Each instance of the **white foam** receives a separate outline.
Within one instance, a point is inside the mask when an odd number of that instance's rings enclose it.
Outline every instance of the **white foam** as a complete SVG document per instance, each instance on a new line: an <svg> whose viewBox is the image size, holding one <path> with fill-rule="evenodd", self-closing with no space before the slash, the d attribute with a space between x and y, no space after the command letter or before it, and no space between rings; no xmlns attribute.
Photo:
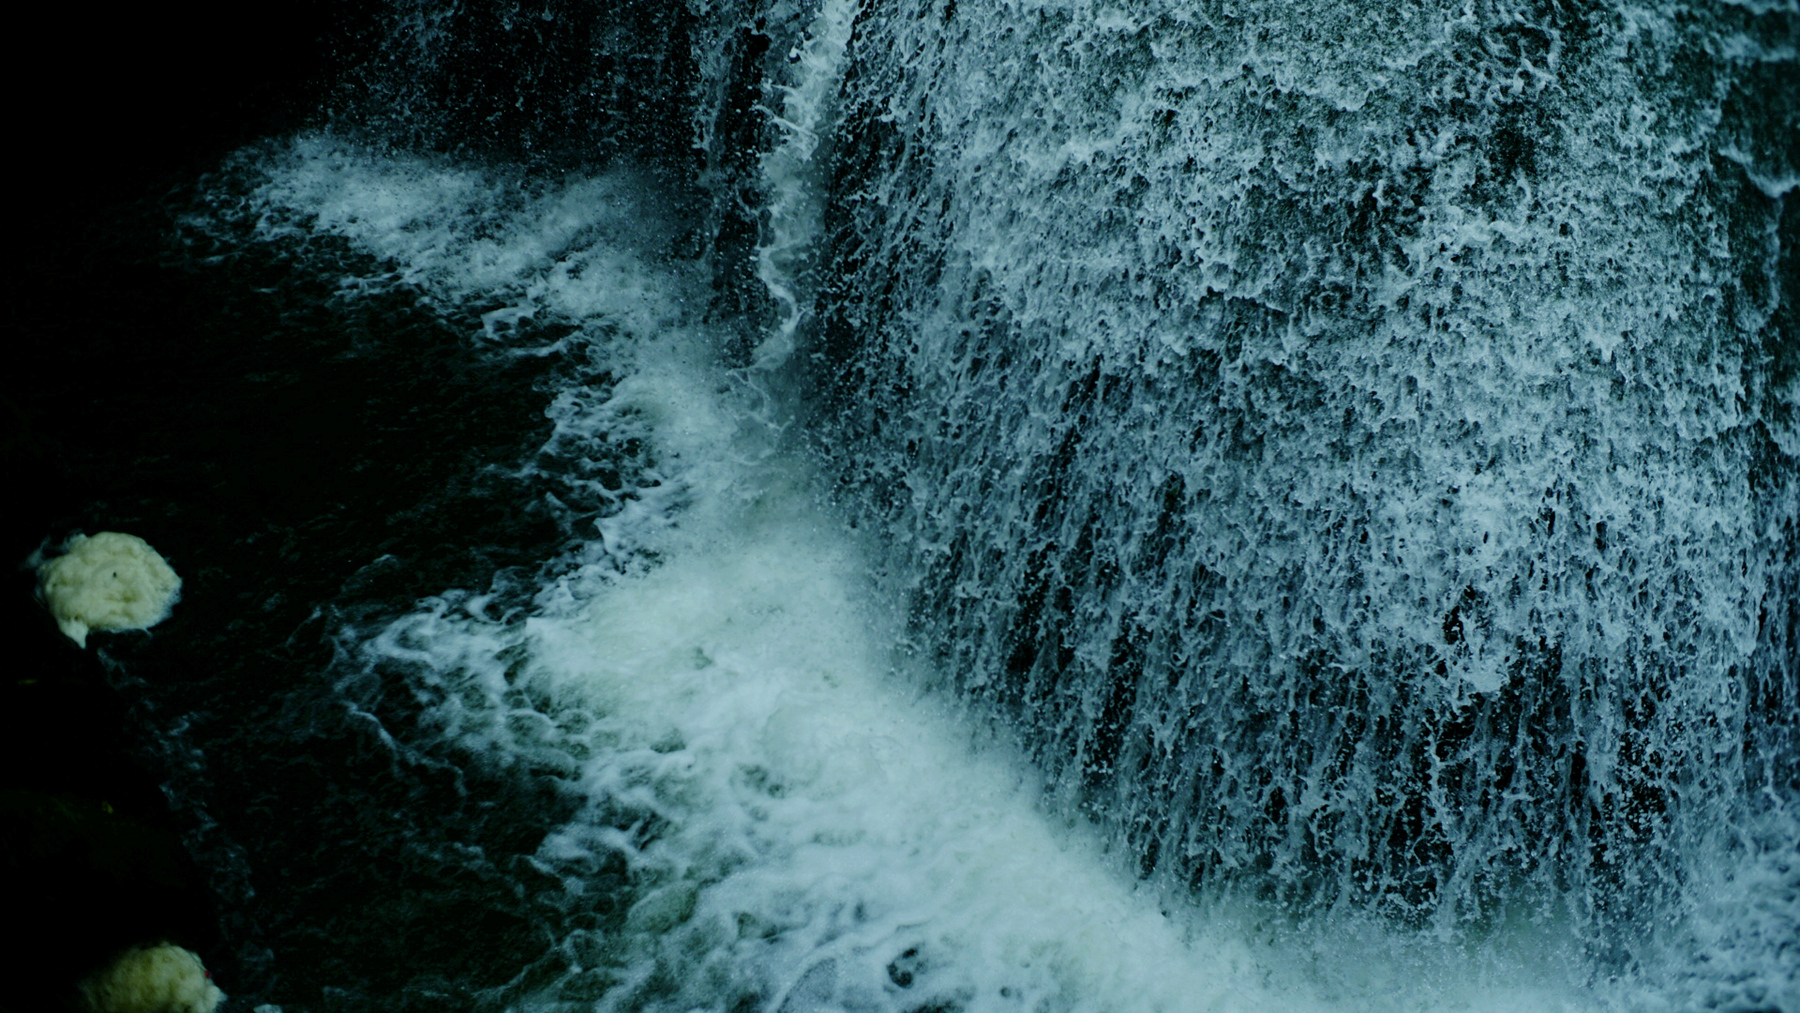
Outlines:
<svg viewBox="0 0 1800 1013"><path fill-rule="evenodd" d="M412 286L445 304L478 297L506 302L483 317L489 338L509 323L545 310L576 318L607 317L643 334L678 325L687 313L680 268L664 263L646 267L677 224L647 210L646 181L629 169L569 180L553 188L532 188L521 181L419 155L377 155L326 134L299 135L265 170L270 178L250 196L259 240L318 235L338 236L386 263L376 274L344 277L340 283L351 292L398 284ZM650 278L677 283L653 288Z"/></svg>
<svg viewBox="0 0 1800 1013"><path fill-rule="evenodd" d="M1202 925L1189 912L1166 915L1156 895L1123 877L1088 828L1059 825L1038 809L1034 783L1014 756L973 751L958 720L908 691L887 653L892 631L864 602L859 560L824 517L790 493L768 497L647 575L617 584L579 620L537 620L532 641L540 677L564 700L597 714L614 747L590 760L581 775L597 805L635 800L669 822L665 834L642 848L581 820L546 842L545 860L595 846L620 849L651 888L639 908L682 890L685 919L646 918L630 942L633 966L647 969L676 951L728 957L765 994L807 998L767 1009L906 1009L909 998L885 968L910 949L920 954L917 988L969 1010L1084 1010L1573 1009L1588 1006L1540 985L1518 964L1509 981L1446 948L1438 960L1383 949L1366 936L1296 959L1259 945L1233 919ZM680 1001L703 1004L722 998L710 981L680 993Z"/></svg>
<svg viewBox="0 0 1800 1013"><path fill-rule="evenodd" d="M564 875L623 857L634 883L630 911L602 961L616 982L598 1009L715 1008L742 994L760 995L769 1010L910 1010L948 1001L971 1013L987 1011L1544 1010L1599 1008L1554 964L1557 947L1529 929L1476 956L1354 922L1284 937L1254 928L1252 912L1196 911L1129 880L1087 825L1068 825L1044 814L1029 766L999 746L977 749L965 720L915 689L894 649L894 619L874 598L856 542L811 498L805 467L788 457L745 453L750 437L722 379L682 357L650 358L629 394L668 456L696 464L681 517L644 537L660 566L610 583L578 613L533 618L522 635L466 618L416 616L396 638L441 652L431 666L451 681L441 722L467 744L541 765L546 750L588 757L568 773L592 801L586 813L546 838L537 860ZM531 661L509 679L495 659L522 642ZM547 704L540 712L506 702L518 688ZM557 1008L552 987L527 1008ZM582 729L558 739L551 726Z"/></svg>
<svg viewBox="0 0 1800 1013"><path fill-rule="evenodd" d="M821 230L826 184L814 157L835 114L835 98L854 21L862 6L858 0L823 0L803 42L790 54L795 76L793 84L777 87L785 95L782 111L763 110L782 133L780 142L762 159L762 179L769 192L767 225L757 251L759 277L776 303L779 315L774 329L756 349L755 364L766 369L781 365L795 349L796 335L806 315L803 298L815 243Z"/></svg>
<svg viewBox="0 0 1800 1013"><path fill-rule="evenodd" d="M590 586L520 628L440 607L407 618L369 645L375 653L411 661L442 733L502 763L528 762L559 771L591 801L583 814L546 837L534 860L562 877L571 897L595 888L584 871L621 858L629 872L628 913L604 931L558 941L575 965L565 978L522 1003L521 1009L724 1009L746 995L767 1011L1048 1011L1567 1010L1605 1008L1577 984L1556 934L1524 925L1477 952L1394 933L1349 917L1305 932L1268 929L1255 909L1199 908L1132 881L1091 828L1046 816L1030 766L997 744L981 747L960 713L914 688L892 607L875 594L858 541L815 499L806 462L779 451L779 433L758 423L760 395L709 362L710 336L677 313L689 280L601 240L567 253L562 192L495 213L504 203L471 175L301 145L262 198L393 260L400 274L448 299L496 284L618 328L633 367L603 404L558 423L631 416L662 461L663 493L607 520L608 550L659 561L620 577L617 566L577 575ZM556 287L565 263L628 263L626 295ZM598 994L571 1006L558 991L582 974L599 974Z"/></svg>

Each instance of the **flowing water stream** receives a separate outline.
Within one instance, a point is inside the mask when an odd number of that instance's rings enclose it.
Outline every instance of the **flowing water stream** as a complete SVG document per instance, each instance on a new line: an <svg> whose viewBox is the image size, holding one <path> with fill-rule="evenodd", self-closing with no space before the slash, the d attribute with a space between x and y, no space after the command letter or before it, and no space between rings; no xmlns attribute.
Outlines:
<svg viewBox="0 0 1800 1013"><path fill-rule="evenodd" d="M248 148L198 184L169 231L183 263L251 300L304 289L323 325L358 335L345 359L403 375L372 318L397 305L460 350L466 382L536 369L515 400L520 433L459 463L454 488L399 514L434 550L371 549L307 620L333 653L291 684L215 700L139 686L196 854L212 872L244 1008L847 1013L1272 1010L1800 1010L1800 653L1800 347L1793 314L1797 9L1790 3L1683 5L961 2L623 8L614 17L555 2L485 14L405 0L352 80L364 91L309 132ZM383 591L386 569L483 544L468 516L489 509L534 517L538 558L466 567L422 599Z"/></svg>

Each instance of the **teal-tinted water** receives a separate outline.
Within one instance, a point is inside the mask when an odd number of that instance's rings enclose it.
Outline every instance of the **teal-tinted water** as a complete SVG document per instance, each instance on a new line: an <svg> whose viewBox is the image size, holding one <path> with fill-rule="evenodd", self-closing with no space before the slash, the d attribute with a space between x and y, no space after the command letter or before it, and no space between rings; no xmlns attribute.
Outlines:
<svg viewBox="0 0 1800 1013"><path fill-rule="evenodd" d="M1282 7L826 4L815 10L700 8L603 35L574 7L488 22L427 5L395 4L328 126L247 148L119 229L120 291L160 295L103 313L109 362L87 383L73 354L42 351L47 392L26 402L44 460L82 478L57 524L144 533L177 565L189 591L169 623L104 645L139 753L161 778L218 909L213 965L243 1008L747 1011L1790 1009L1795 1006L1795 349L1790 308L1794 22L1788 8L1411 8L1351 16Z"/></svg>

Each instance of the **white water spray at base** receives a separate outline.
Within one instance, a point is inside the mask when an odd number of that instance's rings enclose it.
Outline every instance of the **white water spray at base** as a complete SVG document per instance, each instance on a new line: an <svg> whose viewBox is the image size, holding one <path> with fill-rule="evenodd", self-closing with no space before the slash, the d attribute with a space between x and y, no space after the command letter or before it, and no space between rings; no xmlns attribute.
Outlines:
<svg viewBox="0 0 1800 1013"><path fill-rule="evenodd" d="M372 655L405 663L444 738L488 763L550 771L587 803L578 818L547 831L531 861L561 879L566 904L605 909L603 924L555 939L568 971L510 1004L517 1011L762 1010L772 1013L963 1013L1546 1010L1633 1008L1627 997L1595 997L1579 984L1573 942L1540 925L1503 929L1476 949L1402 936L1353 917L1323 920L1302 932L1255 908L1202 908L1134 883L1089 827L1047 817L1031 767L1002 746L984 746L956 709L921 693L898 644L894 610L877 599L860 544L816 499L809 464L779 450L751 410L757 400L711 361L719 341L677 313L695 282L608 232L590 248L543 242L540 229L568 230L554 193L534 202L498 200L472 174L445 188L443 171L300 144L260 198L388 259L427 293L449 301L481 289L537 311L568 313L613 343L606 353L625 373L604 403L574 411L580 391L565 391L554 406L559 440L608 439L627 429L653 444L660 485L602 523L607 545L654 563L626 569L596 565L544 593L544 615L511 625L445 600L392 626L367 646ZM345 206L361 195L403 212L381 220Z"/></svg>
<svg viewBox="0 0 1800 1013"><path fill-rule="evenodd" d="M737 414L703 395L720 385L671 363L648 364L630 396L635 408L657 417L666 454L702 464L688 509L654 546L664 561L650 572L610 583L578 614L529 620L523 635L440 615L415 617L401 635L406 641L458 646L461 659L497 658L521 642L532 660L508 685L500 664L469 663L459 674L503 710L508 688L555 702L546 712L511 711L499 724L515 730L580 725L589 756L570 776L591 801L585 814L547 837L536 859L581 892L580 872L623 861L634 888L620 932L565 940L576 967L521 1010L718 1010L747 995L771 1011L1195 1011L1590 1009L1565 980L1546 988L1545 952L1469 956L1448 948L1434 954L1379 933L1359 941L1288 937L1280 946L1248 925L1249 913L1203 919L1131 884L1085 826L1061 825L1037 808L1037 785L1024 762L1000 748L974 749L970 729L933 699L917 696L892 653L892 621L871 602L863 557L830 516L813 505L804 467L780 456L750 464ZM488 747L527 759L550 742L519 732L491 737Z"/></svg>

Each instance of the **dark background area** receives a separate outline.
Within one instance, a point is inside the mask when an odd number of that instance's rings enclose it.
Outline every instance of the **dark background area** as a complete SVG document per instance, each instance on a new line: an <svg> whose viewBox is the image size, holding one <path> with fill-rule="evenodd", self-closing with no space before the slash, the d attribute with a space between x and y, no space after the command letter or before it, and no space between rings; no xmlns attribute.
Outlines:
<svg viewBox="0 0 1800 1013"><path fill-rule="evenodd" d="M195 323L191 298L163 272L147 265L144 203L251 138L299 125L312 111L338 44L356 30L346 5L304 1L257 9L253 17L222 17L213 7L33 5L13 19L11 148L14 152L13 263L6 279L11 339L0 395L0 463L8 490L0 541L9 576L0 613L7 666L0 685L0 885L9 922L23 931L22 986L0 1003L21 1010L50 1009L76 975L117 946L166 936L205 951L218 943L216 915L203 878L181 845L182 826L159 788L164 776L127 727L132 702L110 688L93 649L82 653L61 637L32 596L33 578L24 561L43 541L107 515L111 503L161 499L168 515L195 492L154 458L170 455L168 414L182 411L141 386L176 366L172 348ZM140 532L168 550L170 523L138 517ZM138 388L128 412L108 412L108 394ZM146 491L146 474L160 470L163 490Z"/></svg>
<svg viewBox="0 0 1800 1013"><path fill-rule="evenodd" d="M340 59L363 45L382 17L379 5L312 0L290 0L227 14L223 5L33 5L12 23L19 58L9 63L15 106L11 130L23 206L16 205L38 240L53 250L74 245L71 225L104 222L111 208L142 196L148 189L213 165L221 154L253 138L292 128L317 116Z"/></svg>
<svg viewBox="0 0 1800 1013"><path fill-rule="evenodd" d="M0 732L0 907L24 936L8 956L22 969L0 1009L49 1010L67 1001L75 978L123 945L169 938L199 951L240 1010L295 988L258 949L297 919L362 918L401 886L423 896L418 908L370 915L396 920L393 943L443 951L432 969L450 972L466 955L413 923L434 919L447 934L468 927L433 904L432 880L468 871L420 869L409 837L390 833L381 854L341 854L337 874L316 874L320 851L374 838L357 821L394 821L414 806L439 814L434 840L490 833L450 771L389 768L320 708L339 627L366 618L331 609L340 598L396 604L544 559L566 533L562 519L508 507L469 462L520 456L545 435L532 392L553 360L486 360L404 293L349 314L332 305L328 282L278 252L211 263L171 242L173 215L192 199L195 181L238 147L318 123L380 22L380 7L305 0L223 16L212 8L34 8L14 29L27 59L16 63L14 263L6 281L12 343L0 388L0 463L8 490L0 547L7 563ZM61 636L34 598L30 556L80 530L137 533L168 557L186 584L172 618L147 633L96 634L83 652ZM284 792L342 796L343 826L305 827L278 804ZM328 939L300 958L357 991L359 968L334 967ZM260 741L232 725L292 728L285 741ZM499 935L519 921L477 911ZM423 520L453 516L458 532Z"/></svg>
<svg viewBox="0 0 1800 1013"><path fill-rule="evenodd" d="M609 382L553 355L508 358L467 340L482 306L446 311L403 289L348 303L333 294L337 276L377 266L329 240L236 244L176 227L203 190L228 197L254 183L222 165L239 148L324 125L361 139L515 166L547 177L623 157L684 179L697 170L689 132L689 24L664 4L537 0L454 9L434 46L415 46L383 3L304 0L256 8L34 8L15 23L15 144L14 262L6 280L12 348L0 380L0 465L8 486L0 551L7 560L0 679L0 907L28 939L8 955L25 968L0 1010L50 1010L71 1000L74 981L123 945L167 939L199 951L235 1009L460 1010L549 974L543 940L605 914L602 890L574 911L525 859L572 805L543 780L491 771L445 751L404 745L420 716L411 694L386 688L401 675L358 668L354 638L448 588L497 591L495 610L521 605L591 511L559 490L566 508L517 470L546 439L545 387ZM80 530L139 534L164 555L185 582L172 616L148 632L97 633L78 651L35 600L31 558ZM513 341L555 340L559 323L525 324ZM749 117L749 97L733 91L735 115Z"/></svg>

